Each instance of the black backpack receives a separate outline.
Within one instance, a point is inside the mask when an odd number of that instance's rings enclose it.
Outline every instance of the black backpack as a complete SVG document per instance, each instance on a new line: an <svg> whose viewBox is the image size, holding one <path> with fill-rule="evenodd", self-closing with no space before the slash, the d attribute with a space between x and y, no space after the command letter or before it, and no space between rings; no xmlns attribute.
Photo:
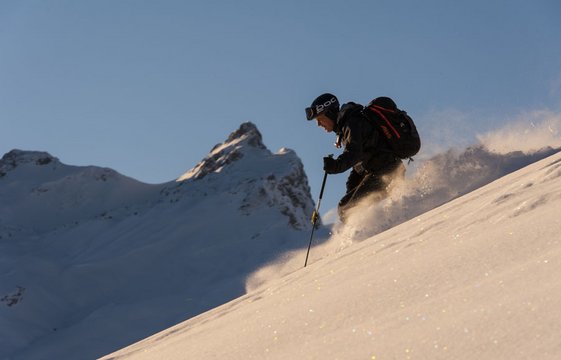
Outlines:
<svg viewBox="0 0 561 360"><path fill-rule="evenodd" d="M387 97L380 97L371 101L363 110L363 114L366 118L374 123L390 146L395 155L402 159L410 158L419 152L421 145L420 137L412 118L404 111L398 109L394 101Z"/></svg>

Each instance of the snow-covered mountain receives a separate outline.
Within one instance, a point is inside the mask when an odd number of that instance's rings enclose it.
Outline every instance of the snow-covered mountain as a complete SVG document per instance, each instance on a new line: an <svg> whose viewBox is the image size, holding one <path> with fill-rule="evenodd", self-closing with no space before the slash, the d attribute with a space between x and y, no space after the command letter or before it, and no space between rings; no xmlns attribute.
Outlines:
<svg viewBox="0 0 561 360"><path fill-rule="evenodd" d="M561 221L558 216L561 205L561 152L459 197L466 187L460 186L444 196L455 200L336 253L314 260L311 265L275 280L270 280L248 294L108 356L103 359L351 359L473 359L484 360L539 359L561 359ZM483 178L494 172L475 161L474 172L459 169L456 174L445 174L442 168L436 173L469 183L480 169ZM470 160L486 158L476 150L470 150L463 158L467 167ZM445 187L438 183L429 201L440 199ZM461 158L447 154L443 159Z"/></svg>
<svg viewBox="0 0 561 360"><path fill-rule="evenodd" d="M110 352L244 294L246 276L285 251L306 246L310 228L309 219L314 205L302 163L293 151L284 148L274 155L264 146L260 133L252 123L244 123L195 167L176 180L156 185L145 184L106 168L69 166L47 153L15 150L4 155L0 161L0 359L90 359Z"/></svg>

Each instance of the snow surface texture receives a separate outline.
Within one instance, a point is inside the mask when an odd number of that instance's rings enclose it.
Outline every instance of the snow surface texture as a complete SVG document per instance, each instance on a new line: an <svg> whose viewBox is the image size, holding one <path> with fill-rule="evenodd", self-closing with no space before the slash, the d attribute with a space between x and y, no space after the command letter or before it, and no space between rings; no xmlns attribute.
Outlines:
<svg viewBox="0 0 561 360"><path fill-rule="evenodd" d="M561 221L557 213L561 207L561 153L558 153L390 229L316 261L306 268L266 282L246 295L108 356L103 359L338 359L557 359L561 358L561 244ZM444 155L436 164L447 164L441 160L492 156L476 147L459 156ZM456 196L469 189L459 186L448 195ZM469 174L460 171L450 176L459 181ZM514 163L519 164L519 154L513 154ZM435 186L436 193L444 191L443 187ZM498 161L507 168L514 164ZM489 172L489 167L482 167L481 172ZM447 167L435 171L443 174ZM491 163L503 158L490 158Z"/></svg>
<svg viewBox="0 0 561 360"><path fill-rule="evenodd" d="M306 237L311 229L309 218L314 205L302 163L293 151L284 149L273 155L263 144L260 133L252 123L245 123L223 143L216 146L203 161L176 181L157 185L144 184L104 168L67 166L48 153L13 150L0 159L0 359L92 359L120 348L244 294L247 276L283 252L306 245Z"/></svg>

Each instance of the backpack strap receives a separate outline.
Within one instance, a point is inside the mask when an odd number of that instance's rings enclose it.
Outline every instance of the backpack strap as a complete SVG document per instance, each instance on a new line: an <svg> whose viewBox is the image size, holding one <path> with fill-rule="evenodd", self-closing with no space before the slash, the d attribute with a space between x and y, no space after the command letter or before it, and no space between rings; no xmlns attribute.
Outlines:
<svg viewBox="0 0 561 360"><path fill-rule="evenodd" d="M387 109L377 105L372 105L368 108L375 112L384 120L386 124L393 132L397 139L400 139L401 137L399 133L387 118L383 113L383 111L386 111L391 113L395 113L396 111L389 109Z"/></svg>

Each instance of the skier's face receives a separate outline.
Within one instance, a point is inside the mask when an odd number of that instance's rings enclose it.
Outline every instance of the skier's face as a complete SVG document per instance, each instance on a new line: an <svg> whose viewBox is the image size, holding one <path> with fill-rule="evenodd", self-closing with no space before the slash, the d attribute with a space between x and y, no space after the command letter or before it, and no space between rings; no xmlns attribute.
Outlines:
<svg viewBox="0 0 561 360"><path fill-rule="evenodd" d="M327 132L332 132L334 129L334 122L328 117L323 114L321 114L316 117L316 118L318 126L319 126L323 127L326 131Z"/></svg>

